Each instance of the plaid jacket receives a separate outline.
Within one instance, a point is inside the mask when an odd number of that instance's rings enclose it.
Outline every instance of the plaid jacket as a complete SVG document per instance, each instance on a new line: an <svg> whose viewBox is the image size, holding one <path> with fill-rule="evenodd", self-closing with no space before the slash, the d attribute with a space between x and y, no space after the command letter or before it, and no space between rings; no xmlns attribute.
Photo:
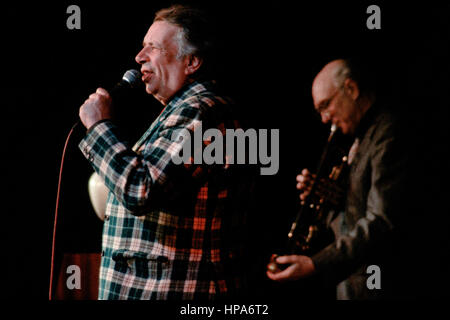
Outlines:
<svg viewBox="0 0 450 320"><path fill-rule="evenodd" d="M218 128L225 135L225 128L239 128L229 101L214 94L211 90L211 83L195 82L180 90L150 127L133 147L121 140L114 124L108 120L100 122L93 126L78 146L103 180L110 191L108 196L103 234L99 289L99 299L184 299L212 299L240 292L244 284L240 262L243 246L242 241L246 206L240 199L248 199L251 180L244 169L225 164L175 164L171 159L174 154L178 154L187 140L179 137L176 133L178 129L187 129L193 135L197 129Z"/></svg>

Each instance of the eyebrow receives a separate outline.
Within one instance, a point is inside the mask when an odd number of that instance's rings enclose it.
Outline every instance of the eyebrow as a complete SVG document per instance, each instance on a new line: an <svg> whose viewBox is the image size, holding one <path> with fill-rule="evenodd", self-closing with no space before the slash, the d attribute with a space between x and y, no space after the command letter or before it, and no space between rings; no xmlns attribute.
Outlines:
<svg viewBox="0 0 450 320"><path fill-rule="evenodd" d="M334 98L329 98L327 99L322 101L317 105L317 109L315 106L315 110L320 113L327 109L331 102L331 100Z"/></svg>
<svg viewBox="0 0 450 320"><path fill-rule="evenodd" d="M145 47L147 45L155 45L159 47L160 47L162 46L157 43L150 41L152 42L147 42L147 44L144 40L142 43L142 47Z"/></svg>

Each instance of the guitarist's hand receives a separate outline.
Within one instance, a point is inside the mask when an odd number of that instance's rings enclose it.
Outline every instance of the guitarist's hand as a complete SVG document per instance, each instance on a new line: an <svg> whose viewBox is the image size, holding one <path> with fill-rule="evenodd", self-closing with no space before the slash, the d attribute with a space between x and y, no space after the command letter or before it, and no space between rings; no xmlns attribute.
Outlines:
<svg viewBox="0 0 450 320"><path fill-rule="evenodd" d="M269 269L266 273L267 277L272 280L277 281L281 281L296 280L310 276L315 273L315 267L311 258L307 256L301 255L292 255L288 256L280 256L276 258L276 264L289 264L286 269L274 272L271 272Z"/></svg>

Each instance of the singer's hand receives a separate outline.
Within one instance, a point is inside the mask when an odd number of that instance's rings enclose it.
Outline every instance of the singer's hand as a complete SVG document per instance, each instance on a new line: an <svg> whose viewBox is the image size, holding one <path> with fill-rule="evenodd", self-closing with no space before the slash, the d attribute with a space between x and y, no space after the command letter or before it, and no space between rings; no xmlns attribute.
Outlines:
<svg viewBox="0 0 450 320"><path fill-rule="evenodd" d="M292 255L288 256L280 256L275 259L276 263L281 264L290 264L287 268L281 271L277 270L276 272L266 271L267 277L272 280L277 281L297 280L313 275L315 272L315 267L313 262L311 258L307 256L301 255Z"/></svg>
<svg viewBox="0 0 450 320"><path fill-rule="evenodd" d="M305 200L306 198L309 194L311 190L312 183L316 175L312 175L307 169L303 169L300 175L297 175L296 179L298 183L297 183L296 188L301 191L300 198L301 200Z"/></svg>
<svg viewBox="0 0 450 320"><path fill-rule="evenodd" d="M99 121L105 119L111 119L111 108L112 100L109 94L106 90L102 88L98 88L95 93L91 94L89 97L80 108L79 112L79 116L84 126L88 129L94 124Z"/></svg>

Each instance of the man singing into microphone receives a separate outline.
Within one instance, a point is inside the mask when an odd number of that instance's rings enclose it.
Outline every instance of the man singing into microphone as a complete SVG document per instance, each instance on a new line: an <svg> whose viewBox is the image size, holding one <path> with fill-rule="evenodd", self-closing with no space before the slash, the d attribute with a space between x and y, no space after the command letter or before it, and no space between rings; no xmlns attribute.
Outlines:
<svg viewBox="0 0 450 320"><path fill-rule="evenodd" d="M101 87L84 102L79 112L82 123L89 130L79 146L109 190L103 233L102 254L99 284L99 299L150 299L167 300L218 299L242 294L245 285L241 267L243 230L246 206L242 199L248 199L251 181L239 167L223 164L208 165L194 161L177 165L172 160L174 155L178 155L187 141L178 134L183 128L193 134L198 129L218 128L224 135L226 128L234 129L239 127L229 100L214 93L213 82L205 80L208 69L212 40L207 20L201 11L185 6L177 5L158 11L143 41L143 47L135 59L141 66L142 78L147 91L165 106L163 111L133 147L120 139L116 125L111 120L111 96Z"/></svg>

